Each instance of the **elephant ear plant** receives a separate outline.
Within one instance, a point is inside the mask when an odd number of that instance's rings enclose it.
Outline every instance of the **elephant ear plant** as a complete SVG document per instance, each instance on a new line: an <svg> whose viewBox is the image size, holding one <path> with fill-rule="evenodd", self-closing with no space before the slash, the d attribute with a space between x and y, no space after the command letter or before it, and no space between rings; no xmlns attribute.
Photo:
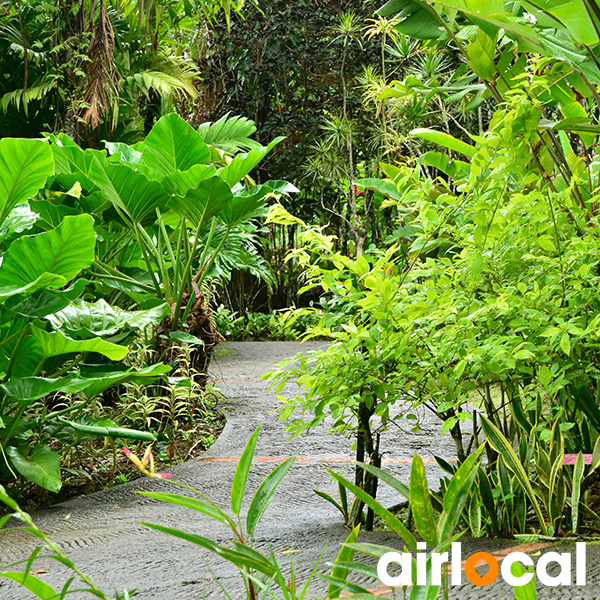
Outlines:
<svg viewBox="0 0 600 600"><path fill-rule="evenodd" d="M34 413L28 410L33 402L54 392L83 393L90 399L108 388L128 381L153 382L170 370L164 364L137 370L118 364L128 353L127 347L106 339L152 322L158 323L165 313L166 306L156 307L153 311L133 314L122 312L119 319L113 314L112 329L101 331L102 319L82 319L82 311L90 310L84 302L74 303L89 282L77 277L94 262L96 240L93 217L87 214L63 215L56 226L36 235L17 235L14 224L25 202L40 191L54 171L54 159L49 143L37 140L3 139L0 144L0 224L13 232L3 240L5 249L0 270L0 482L12 482L18 475L52 492L61 489L60 456L45 443L56 437L76 443L81 435L104 435L153 441L152 434L120 428L112 422L97 423L83 415L88 400L81 400L64 409L52 412ZM112 364L112 371L97 377L92 369L84 369L83 364L89 357L100 357ZM108 317L109 308L96 305L95 310Z"/></svg>
<svg viewBox="0 0 600 600"><path fill-rule="evenodd" d="M132 146L121 143L105 143L109 156L95 150L82 150L64 136L51 136L57 169L54 185L62 191L71 189L76 180L81 184L80 200L72 205L102 215L101 246L93 266L94 275L107 286L132 299L142 308L165 301L172 311L158 330L155 346L159 356L172 352L173 343L187 342L193 345L190 360L191 371L204 374L218 335L212 327L202 288L232 232L255 216L268 197L276 192L280 181L257 186L248 175L282 138L277 138L265 147L243 137L225 147L231 152L239 151L242 145L250 149L231 156L221 149L209 146L203 139L211 140L222 149L225 140L213 129L197 131L176 114L169 114L159 120L144 141ZM229 128L233 136L237 130Z"/></svg>

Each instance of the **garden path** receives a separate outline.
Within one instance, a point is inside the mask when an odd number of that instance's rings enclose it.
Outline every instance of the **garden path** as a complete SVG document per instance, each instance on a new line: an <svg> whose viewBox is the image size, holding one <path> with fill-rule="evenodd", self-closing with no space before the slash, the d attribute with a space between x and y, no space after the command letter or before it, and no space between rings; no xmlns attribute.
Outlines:
<svg viewBox="0 0 600 600"><path fill-rule="evenodd" d="M214 361L212 373L217 385L228 398L222 407L228 419L225 429L213 446L201 457L171 469L174 479L198 488L223 506L228 506L232 479L236 464L248 438L260 422L261 428L255 455L258 459L249 476L248 489L252 493L275 464L292 455L299 458L289 471L257 531L256 546L265 552L270 544L278 558L293 560L298 580L304 581L327 542L321 573L329 571L324 562L333 560L347 534L335 509L312 492L313 487L336 495L336 488L323 468L348 469L352 457L347 438L327 434L327 423L301 438L290 441L274 411L279 401L260 377L282 359L319 347L322 343L270 342L237 342L224 345L231 352ZM240 576L232 565L190 544L139 525L139 521L152 522L204 535L224 544L230 537L226 528L200 514L136 495L137 490L173 490L168 482L144 478L32 513L36 522L104 591L140 588L135 598L159 600L192 600L224 598L214 577L227 589L233 600L242 598ZM430 485L436 484L440 471L431 459L434 453L451 460L455 453L449 436L440 441L440 425L431 414L422 412L420 431L391 429L382 436L381 447L385 452L383 467L408 483L410 460L416 452L425 459ZM14 529L0 534L0 565L26 557L36 543L27 533ZM600 552L591 546L588 550L588 587L560 589L561 598L597 599L600 580ZM484 591L469 585L451 589L451 597L478 600L485 598L509 598L514 596L505 584L497 582ZM470 540L463 544L464 555L481 550L500 553L516 544L505 540ZM49 572L39 576L55 586L66 579L62 566L42 559L37 566ZM361 533L361 539L401 548L398 537L385 532ZM20 600L25 597L22 590L6 580L0 583L0 600ZM402 499L383 485L379 497L387 505L398 503ZM549 588L540 594L541 598L557 598L556 589ZM317 582L311 589L316 596L323 590L323 582ZM285 390L294 393L294 384ZM378 588L372 581L368 587Z"/></svg>

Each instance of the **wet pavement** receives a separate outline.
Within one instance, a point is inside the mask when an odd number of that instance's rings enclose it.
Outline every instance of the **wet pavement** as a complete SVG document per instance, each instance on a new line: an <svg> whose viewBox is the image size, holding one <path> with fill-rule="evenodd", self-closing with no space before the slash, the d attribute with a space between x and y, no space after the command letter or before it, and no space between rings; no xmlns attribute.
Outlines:
<svg viewBox="0 0 600 600"><path fill-rule="evenodd" d="M350 440L342 436L326 435L331 423L325 423L308 434L290 440L284 425L277 420L278 400L259 376L273 369L276 363L297 353L318 348L323 343L269 342L237 342L224 345L231 352L217 359L211 369L217 386L227 398L222 408L228 419L225 429L213 446L203 456L170 470L176 480L199 489L223 507L228 507L234 470L248 438L259 423L261 427L242 515L263 478L281 461L294 454L297 458L280 487L255 534L255 547L266 553L270 547L281 562L293 561L297 581L305 581L322 551L324 556L318 572L329 573L326 562L333 561L348 534L336 509L311 491L319 488L335 497L338 489L323 466L351 474ZM233 565L196 546L140 525L143 520L207 536L224 545L232 538L229 529L201 514L140 496L135 491L177 491L168 482L144 478L32 513L34 520L103 591L139 588L135 598L163 600L192 600L226 598L219 586L223 586L234 600L245 598L240 577ZM412 455L419 454L425 461L429 485L435 487L441 472L432 456L438 455L452 461L455 448L449 435L440 439L441 423L427 411L421 411L419 431L394 427L382 434L381 449L385 452L383 468L407 483ZM587 546L586 586L538 587L538 597L595 600L600 596L600 546ZM573 546L526 546L509 540L463 539L463 559L478 551L491 552L500 560L508 551L521 550L529 553L536 562L547 551L574 552ZM32 536L16 528L0 532L0 566L26 557L37 544ZM468 584L450 588L450 597L470 600L515 598L512 588L499 579L485 589ZM58 588L66 579L66 570L55 562L42 558L34 567L48 572L38 576ZM358 541L384 544L402 550L402 540L387 532L362 532ZM20 600L31 596L12 582L0 580L0 600ZM403 499L387 486L381 486L377 498L386 506L397 504ZM353 580L381 595L386 590L378 581L356 576ZM324 598L327 584L316 579L307 597ZM298 389L293 383L283 393L297 393ZM403 598L402 590L397 590L395 598Z"/></svg>

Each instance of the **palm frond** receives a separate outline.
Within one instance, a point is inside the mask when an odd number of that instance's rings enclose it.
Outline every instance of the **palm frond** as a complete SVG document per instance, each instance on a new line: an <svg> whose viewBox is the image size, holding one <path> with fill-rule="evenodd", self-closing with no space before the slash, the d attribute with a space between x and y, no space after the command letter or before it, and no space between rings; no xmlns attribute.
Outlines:
<svg viewBox="0 0 600 600"><path fill-rule="evenodd" d="M201 124L198 128L199 135L205 143L221 150L227 154L232 156L242 150L250 150L262 147L258 142L250 138L256 131L256 127L253 121L245 117L239 116L229 117L229 112L214 123L209 122Z"/></svg>
<svg viewBox="0 0 600 600"><path fill-rule="evenodd" d="M12 104L18 111L22 108L26 115L28 114L28 107L31 102L40 100L46 97L50 92L56 88L56 79L52 76L47 76L36 81L26 89L18 89L3 95L0 99L0 109L5 113Z"/></svg>

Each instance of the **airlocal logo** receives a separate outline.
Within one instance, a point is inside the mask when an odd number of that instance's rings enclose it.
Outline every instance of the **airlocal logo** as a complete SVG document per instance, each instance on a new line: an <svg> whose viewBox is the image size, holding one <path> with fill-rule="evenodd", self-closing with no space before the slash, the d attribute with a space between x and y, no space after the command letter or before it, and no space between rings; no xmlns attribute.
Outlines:
<svg viewBox="0 0 600 600"><path fill-rule="evenodd" d="M427 571L431 570L430 581L432 585L441 585L443 563L449 564L451 572L451 585L455 586L462 585L462 565L461 542L451 543L450 560L448 552L436 553L416 552L416 581L412 582L413 558L411 553L388 552L380 558L377 568L378 575L383 584L392 587L415 585L427 585ZM477 586L487 586L493 583L500 572L505 582L512 586L524 586L534 577L534 572L527 572L519 576L512 575L511 568L514 562L520 562L525 568L534 566L533 558L522 552L513 552L506 555L500 564L494 556L486 552L477 552L468 557L464 565L465 576L470 583ZM570 553L547 552L541 555L536 564L535 575L541 584L551 587L572 585L571 569L572 562ZM586 543L577 542L575 556L575 585L581 586L586 584ZM389 575L388 568L391 563L395 563L401 567L401 574L394 576ZM561 571L556 575L550 575L547 571L549 563L557 563ZM484 575L479 575L475 569L487 562L488 570ZM427 545L423 542L417 542L417 550L425 550Z"/></svg>

